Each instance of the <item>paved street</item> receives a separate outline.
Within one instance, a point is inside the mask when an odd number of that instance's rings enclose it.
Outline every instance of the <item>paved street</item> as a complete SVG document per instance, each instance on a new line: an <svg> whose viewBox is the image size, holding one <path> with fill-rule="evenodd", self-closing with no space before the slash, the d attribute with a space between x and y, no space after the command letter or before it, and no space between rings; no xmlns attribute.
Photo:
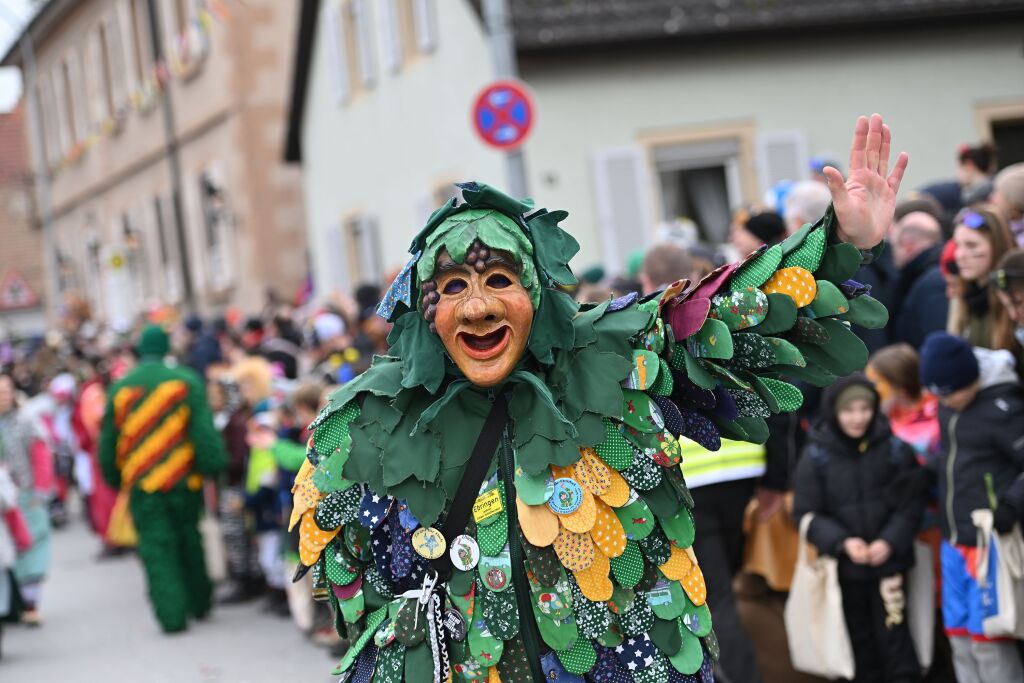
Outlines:
<svg viewBox="0 0 1024 683"><path fill-rule="evenodd" d="M146 600L141 567L134 556L101 561L95 558L99 545L78 519L56 535L51 576L43 596L44 625L41 629L5 628L0 679L7 683L38 681L71 680L77 683L327 683L333 663L326 652L308 643L289 620L260 613L259 603L218 609L208 621L195 624L184 634L164 636L159 631Z"/></svg>

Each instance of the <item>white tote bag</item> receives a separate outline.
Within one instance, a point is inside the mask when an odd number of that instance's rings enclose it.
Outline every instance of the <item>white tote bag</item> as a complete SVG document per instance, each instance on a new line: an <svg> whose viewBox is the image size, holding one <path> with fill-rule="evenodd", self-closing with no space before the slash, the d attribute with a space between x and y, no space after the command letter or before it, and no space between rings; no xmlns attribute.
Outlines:
<svg viewBox="0 0 1024 683"><path fill-rule="evenodd" d="M844 616L841 592L838 579L838 560L820 554L813 564L807 560L807 532L813 515L808 513L800 520L800 541L797 562L789 595L785 605L784 618L791 659L794 668L799 671L832 679L852 679L854 675L854 656Z"/></svg>
<svg viewBox="0 0 1024 683"><path fill-rule="evenodd" d="M984 634L988 637L1001 637L1024 638L1024 538L1018 523L1009 534L999 534L994 531L993 511L989 509L972 510L972 521L977 528L977 559L976 574L982 601Z"/></svg>
<svg viewBox="0 0 1024 683"><path fill-rule="evenodd" d="M934 655L934 634L936 611L935 588L935 575L932 549L928 544L914 540L915 564L908 574L907 581L908 586L907 609L908 625L922 671L929 671Z"/></svg>
<svg viewBox="0 0 1024 683"><path fill-rule="evenodd" d="M207 572L211 581L217 583L226 579L228 572L226 547L221 526L218 520L212 515L208 513L199 520L199 530L201 535Z"/></svg>

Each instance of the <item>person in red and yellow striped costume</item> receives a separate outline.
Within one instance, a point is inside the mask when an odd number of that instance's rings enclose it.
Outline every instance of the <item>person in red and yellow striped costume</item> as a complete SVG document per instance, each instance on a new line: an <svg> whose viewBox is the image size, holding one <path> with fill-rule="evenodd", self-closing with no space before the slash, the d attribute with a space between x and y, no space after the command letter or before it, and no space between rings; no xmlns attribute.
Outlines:
<svg viewBox="0 0 1024 683"><path fill-rule="evenodd" d="M164 360L170 346L166 332L153 324L143 331L138 346L140 364L109 390L100 437L99 458L105 479L114 487L130 492L130 509L138 534L138 552L145 568L150 596L156 616L165 633L185 630L188 617L203 618L211 609L212 586L207 574L198 522L203 509L203 479L218 474L227 464L221 436L216 432L201 379L189 369L169 366Z"/></svg>

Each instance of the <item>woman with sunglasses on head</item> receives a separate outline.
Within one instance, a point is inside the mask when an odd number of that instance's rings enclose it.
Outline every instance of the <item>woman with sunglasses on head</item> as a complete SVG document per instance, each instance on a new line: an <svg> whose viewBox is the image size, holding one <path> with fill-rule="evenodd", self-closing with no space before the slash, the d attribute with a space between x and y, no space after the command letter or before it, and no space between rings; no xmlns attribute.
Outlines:
<svg viewBox="0 0 1024 683"><path fill-rule="evenodd" d="M996 288L990 286L990 275L1001 258L1014 247L1013 238L1002 215L991 205L982 205L960 212L954 222L955 266L962 285L956 298L951 299L947 324L948 332L965 337L975 347L1011 350L1020 361L1021 348L1014 338L1012 321L997 297Z"/></svg>

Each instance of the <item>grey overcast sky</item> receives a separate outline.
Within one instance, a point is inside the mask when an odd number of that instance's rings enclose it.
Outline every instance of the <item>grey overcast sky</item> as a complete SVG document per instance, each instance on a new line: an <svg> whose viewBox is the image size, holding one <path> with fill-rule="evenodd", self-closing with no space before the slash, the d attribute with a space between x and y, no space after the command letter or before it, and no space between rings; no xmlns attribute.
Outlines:
<svg viewBox="0 0 1024 683"><path fill-rule="evenodd" d="M30 0L0 0L0 54L5 54L35 10ZM8 112L18 100L21 90L21 81L20 74L17 69L9 68L0 68L0 112Z"/></svg>

